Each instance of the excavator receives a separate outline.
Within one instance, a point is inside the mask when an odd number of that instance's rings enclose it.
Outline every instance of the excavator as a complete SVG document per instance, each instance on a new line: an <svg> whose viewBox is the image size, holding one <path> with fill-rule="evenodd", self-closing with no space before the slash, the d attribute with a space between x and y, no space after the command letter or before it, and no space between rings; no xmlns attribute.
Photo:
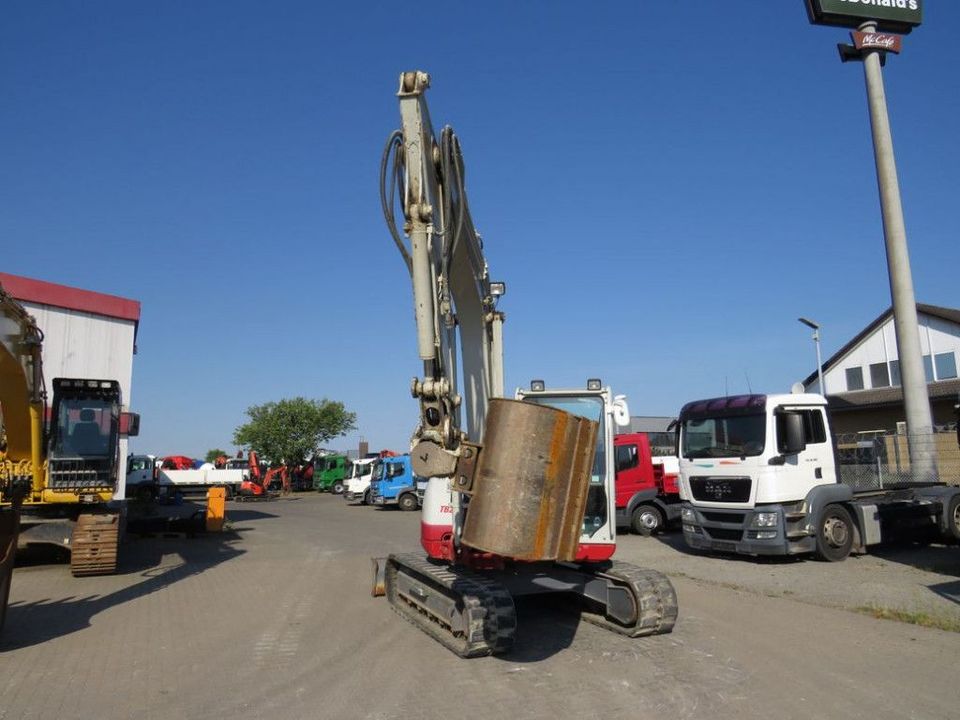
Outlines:
<svg viewBox="0 0 960 720"><path fill-rule="evenodd" d="M423 376L412 380L411 393L419 403L419 423L410 442L414 473L428 479L421 520L421 544L427 555L412 553L373 558L374 596L384 595L395 611L462 658L509 652L517 627L514 597L564 592L581 606L582 619L631 638L671 632L678 615L676 591L663 573L612 560L616 548L614 426L630 423L626 400L592 377L583 388L554 389L537 379L510 399L504 398L502 329L505 315L497 308L506 284L491 281L481 238L472 221L465 190L465 169L459 138L448 125L436 137L425 100L430 75L417 71L401 74L399 96L401 127L389 136L381 161L380 194L385 221L412 279L419 356L423 364ZM397 206L403 214L403 228L397 227Z"/></svg>
<svg viewBox="0 0 960 720"><path fill-rule="evenodd" d="M279 475L285 483L287 476L287 465L281 465L263 472L257 454L254 450L249 450L248 461L249 474L240 485L238 496L239 501L250 500L264 500L273 499L277 496L269 490L275 476Z"/></svg>
<svg viewBox="0 0 960 720"><path fill-rule="evenodd" d="M108 506L117 485L119 438L138 434L139 415L122 411L121 389L117 380L54 378L52 404L48 412L48 397L42 362L43 333L34 319L21 304L0 286L0 406L4 436L0 460L0 595L5 613L16 545L51 544L70 549L72 574L76 576L111 574L116 570L120 530L120 513Z"/></svg>

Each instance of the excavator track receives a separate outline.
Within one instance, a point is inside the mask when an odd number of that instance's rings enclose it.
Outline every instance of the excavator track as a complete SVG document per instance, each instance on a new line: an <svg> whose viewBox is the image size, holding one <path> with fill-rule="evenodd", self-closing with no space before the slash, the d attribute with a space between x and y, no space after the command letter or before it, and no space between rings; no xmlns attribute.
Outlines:
<svg viewBox="0 0 960 720"><path fill-rule="evenodd" d="M507 652L512 647L516 628L516 613L512 597L500 584L464 568L431 563L426 557L413 554L389 555L386 562L385 581L387 599L397 613L461 657L468 658Z"/></svg>
<svg viewBox="0 0 960 720"><path fill-rule="evenodd" d="M120 518L118 514L95 513L86 513L80 515L72 533L71 548L71 574L76 577L85 576L108 575L116 572L119 546L119 532Z"/></svg>
<svg viewBox="0 0 960 720"><path fill-rule="evenodd" d="M675 590L667 577L658 571L637 566L628 563L613 561L610 567L596 572L596 576L605 578L628 588L633 596L637 611L635 622L631 625L624 625L606 617L605 615L584 610L581 616L583 620L628 637L639 637L670 633L675 625L678 614L678 603Z"/></svg>

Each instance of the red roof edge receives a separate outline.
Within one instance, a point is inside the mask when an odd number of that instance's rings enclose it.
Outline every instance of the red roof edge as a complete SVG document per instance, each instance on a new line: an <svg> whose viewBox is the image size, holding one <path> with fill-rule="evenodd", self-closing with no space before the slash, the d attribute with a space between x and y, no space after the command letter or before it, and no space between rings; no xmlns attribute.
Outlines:
<svg viewBox="0 0 960 720"><path fill-rule="evenodd" d="M57 307L139 323L141 308L141 302L135 300L9 274L0 272L0 283L9 294L20 301Z"/></svg>

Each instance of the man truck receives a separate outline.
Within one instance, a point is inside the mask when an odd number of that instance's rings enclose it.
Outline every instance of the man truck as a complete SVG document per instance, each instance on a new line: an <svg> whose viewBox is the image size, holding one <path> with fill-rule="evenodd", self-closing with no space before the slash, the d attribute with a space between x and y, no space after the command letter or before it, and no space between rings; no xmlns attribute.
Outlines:
<svg viewBox="0 0 960 720"><path fill-rule="evenodd" d="M691 548L755 555L793 555L811 553L826 561L843 561L851 552L864 553L868 546L906 535L926 539L953 541L960 539L960 488L929 481L885 484L882 488L860 489L854 479L844 479L844 467L837 460L824 396L799 393L771 395L744 395L696 401L684 405L679 418L681 517L684 539Z"/></svg>

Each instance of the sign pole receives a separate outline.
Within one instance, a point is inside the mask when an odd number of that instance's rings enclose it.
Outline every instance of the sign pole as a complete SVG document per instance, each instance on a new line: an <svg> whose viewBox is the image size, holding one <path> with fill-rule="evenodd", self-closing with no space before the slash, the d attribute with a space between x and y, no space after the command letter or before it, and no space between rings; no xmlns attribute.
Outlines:
<svg viewBox="0 0 960 720"><path fill-rule="evenodd" d="M898 180L881 66L881 50L864 47L862 54L871 124L884 231L888 270L899 359L910 457L915 481L936 480L936 455L932 436L933 426L919 336L919 325ZM860 33L875 33L877 28L876 21L868 21L859 26Z"/></svg>

